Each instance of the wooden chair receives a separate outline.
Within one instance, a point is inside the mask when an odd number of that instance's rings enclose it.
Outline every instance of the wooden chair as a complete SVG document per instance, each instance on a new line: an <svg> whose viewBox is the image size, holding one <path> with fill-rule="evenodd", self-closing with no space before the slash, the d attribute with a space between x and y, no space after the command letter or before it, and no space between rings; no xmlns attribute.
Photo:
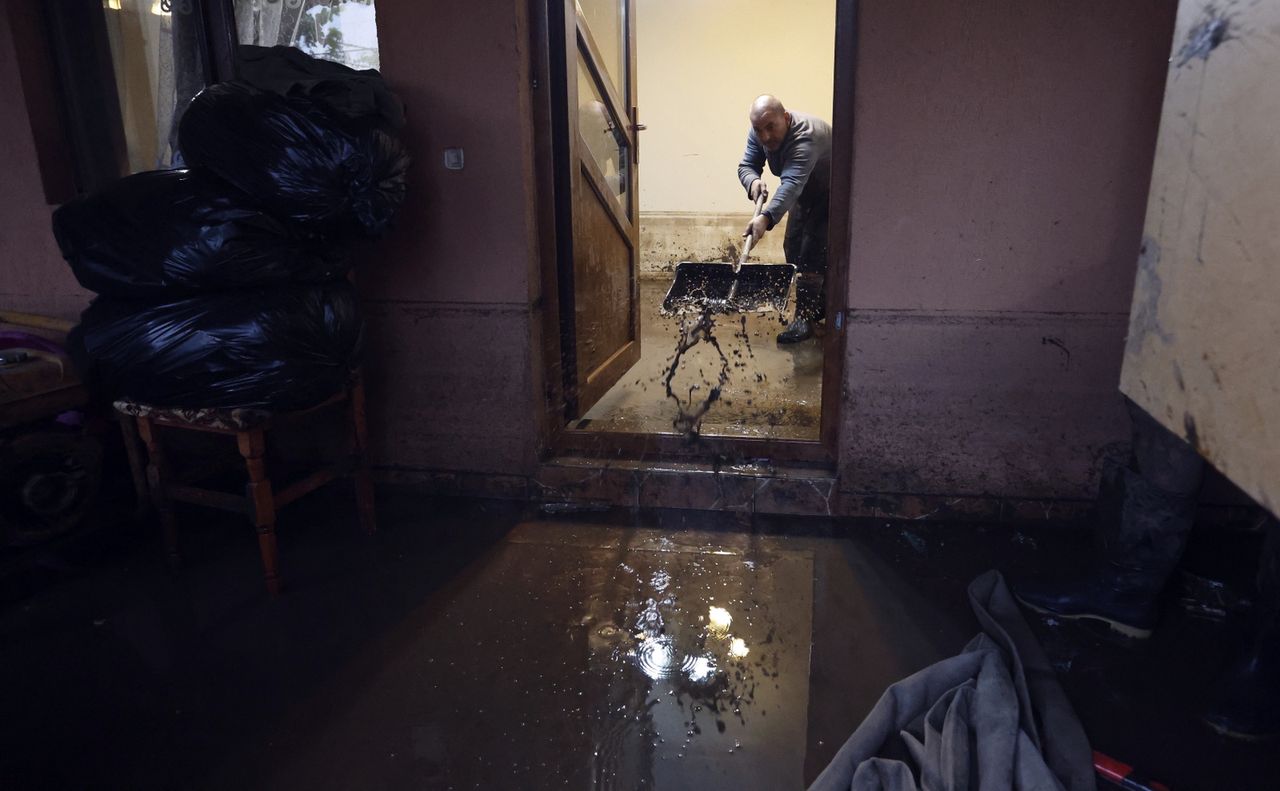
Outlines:
<svg viewBox="0 0 1280 791"><path fill-rule="evenodd" d="M174 501L198 504L246 514L256 527L268 592L277 595L280 587L275 529L277 510L339 477L354 479L360 524L367 534L376 532L373 484L367 461L367 435L364 388L358 373L347 387L309 410L290 412L272 412L254 409L210 409L162 408L125 400L113 404L121 417L137 490L148 493L151 506L159 515L170 560L176 564L180 560L176 525L172 505ZM349 422L347 455L276 492L265 459L267 430L279 422L303 419L340 404L346 404ZM160 428L234 436L249 478L243 495L196 487L194 483L225 464L215 462L196 465L179 479L160 440ZM138 440L146 447L145 473Z"/></svg>

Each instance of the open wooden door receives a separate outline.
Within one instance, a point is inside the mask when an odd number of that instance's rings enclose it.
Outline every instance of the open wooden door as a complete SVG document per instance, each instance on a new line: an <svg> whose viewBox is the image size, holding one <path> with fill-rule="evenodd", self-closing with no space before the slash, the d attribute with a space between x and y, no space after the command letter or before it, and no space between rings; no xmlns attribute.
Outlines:
<svg viewBox="0 0 1280 791"><path fill-rule="evenodd" d="M561 308L567 418L582 416L640 357L637 166L635 89L634 0L551 0L552 32L563 31L563 38L551 45L565 54L562 62L553 64L554 77L562 78L563 117L557 127L557 226L561 243L559 289Z"/></svg>

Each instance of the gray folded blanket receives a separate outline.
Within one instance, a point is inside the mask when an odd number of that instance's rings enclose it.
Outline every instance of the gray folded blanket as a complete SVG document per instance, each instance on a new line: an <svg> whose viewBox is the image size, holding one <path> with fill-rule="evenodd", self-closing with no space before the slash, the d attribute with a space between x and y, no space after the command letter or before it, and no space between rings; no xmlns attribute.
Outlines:
<svg viewBox="0 0 1280 791"><path fill-rule="evenodd" d="M991 570L974 580L968 588L970 602L983 630L956 656L934 664L890 686L868 716L838 752L830 764L810 787L812 791L1093 791L1096 787L1090 745L1044 653L1024 620L1000 573Z"/></svg>

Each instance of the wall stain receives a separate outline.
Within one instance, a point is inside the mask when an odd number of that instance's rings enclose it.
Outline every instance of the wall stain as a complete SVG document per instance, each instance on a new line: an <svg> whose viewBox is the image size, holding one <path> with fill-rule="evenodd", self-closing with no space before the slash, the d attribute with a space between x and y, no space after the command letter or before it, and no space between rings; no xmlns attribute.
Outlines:
<svg viewBox="0 0 1280 791"><path fill-rule="evenodd" d="M1054 337L1044 336L1041 341L1042 345L1050 345L1056 347L1065 355L1064 362L1064 368L1069 369L1071 357L1071 353L1062 340Z"/></svg>
<svg viewBox="0 0 1280 791"><path fill-rule="evenodd" d="M1141 342L1142 336L1154 336L1167 343L1172 342L1172 335L1162 327L1159 316L1159 303L1162 293L1163 283L1157 268L1160 257L1160 246L1156 240L1146 236L1143 241L1140 252L1133 310L1131 320L1130 342Z"/></svg>
<svg viewBox="0 0 1280 791"><path fill-rule="evenodd" d="M1177 67L1182 68L1195 59L1207 61L1211 52L1225 42L1235 38L1232 17L1214 3L1210 3L1203 9L1203 17L1191 29L1177 56Z"/></svg>

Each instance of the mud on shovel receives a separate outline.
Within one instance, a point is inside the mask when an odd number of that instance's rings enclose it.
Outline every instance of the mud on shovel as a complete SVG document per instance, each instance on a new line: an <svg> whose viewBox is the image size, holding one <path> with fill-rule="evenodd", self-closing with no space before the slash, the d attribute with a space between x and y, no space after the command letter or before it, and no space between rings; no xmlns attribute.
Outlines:
<svg viewBox="0 0 1280 791"><path fill-rule="evenodd" d="M661 312L665 315L708 312L712 313L785 312L791 285L797 271L795 265L774 263L746 264L747 259L756 240L753 235L747 235L740 258L736 263L712 262L682 262L676 265L675 278L662 303ZM755 202L753 219L762 213L766 195L763 190Z"/></svg>

